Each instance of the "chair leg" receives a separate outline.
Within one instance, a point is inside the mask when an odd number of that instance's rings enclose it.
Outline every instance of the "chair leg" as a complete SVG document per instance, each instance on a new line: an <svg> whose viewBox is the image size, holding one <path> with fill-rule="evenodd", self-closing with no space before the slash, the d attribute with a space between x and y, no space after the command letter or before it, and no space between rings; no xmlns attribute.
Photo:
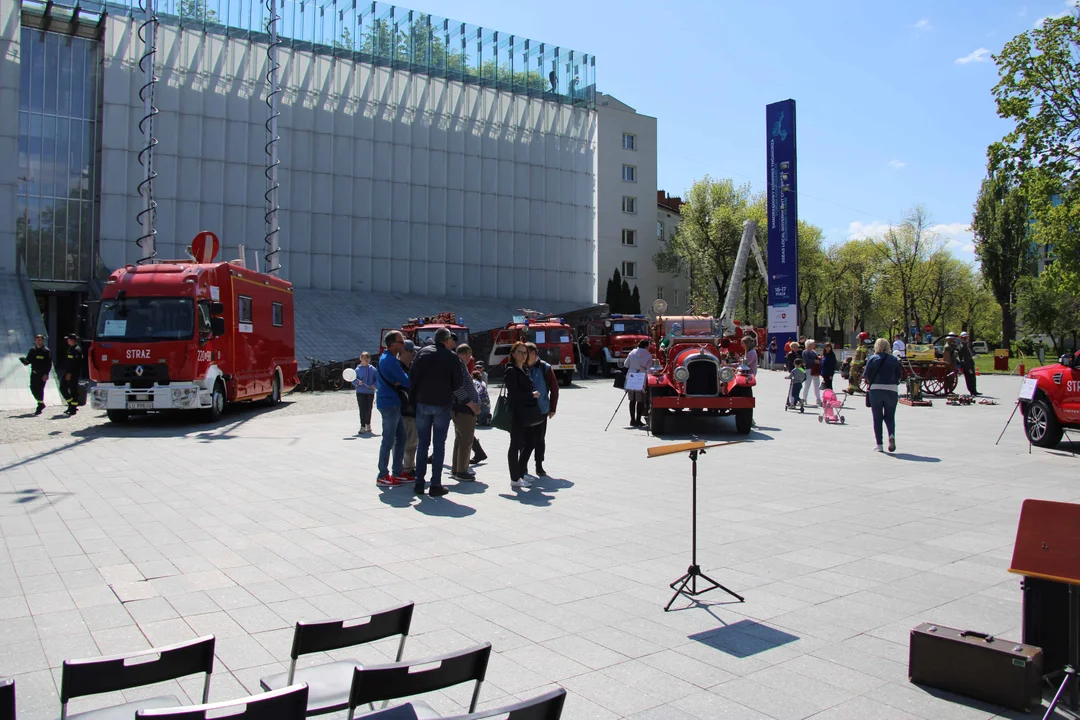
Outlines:
<svg viewBox="0 0 1080 720"><path fill-rule="evenodd" d="M207 704L209 701L211 673L207 673L204 685L204 689L202 701L203 704Z"/></svg>
<svg viewBox="0 0 1080 720"><path fill-rule="evenodd" d="M480 693L482 684L482 681L477 681L472 698L469 709L469 713L473 713L476 712L476 707L478 703Z"/></svg>
<svg viewBox="0 0 1080 720"><path fill-rule="evenodd" d="M292 685L294 680L295 673L297 662L297 658L293 657L291 660L287 680L287 685Z"/></svg>
<svg viewBox="0 0 1080 720"><path fill-rule="evenodd" d="M396 659L396 662L401 662L405 645L407 639L407 635L403 634L399 644L399 648Z"/></svg>

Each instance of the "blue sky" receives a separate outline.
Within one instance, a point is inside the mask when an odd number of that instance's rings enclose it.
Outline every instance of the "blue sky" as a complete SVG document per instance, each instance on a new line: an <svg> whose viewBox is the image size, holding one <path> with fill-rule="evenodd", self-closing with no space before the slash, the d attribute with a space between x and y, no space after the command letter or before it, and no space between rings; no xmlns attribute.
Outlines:
<svg viewBox="0 0 1080 720"><path fill-rule="evenodd" d="M765 189L765 104L790 97L797 101L800 218L823 227L829 244L880 230L888 223L898 222L914 203L924 203L957 256L972 261L968 226L978 186L985 173L985 147L1008 131L1009 125L997 117L991 91L998 77L991 56L1017 33L1030 29L1042 18L1065 12L1075 0L963 0L919 1L847 0L747 2L743 0L643 2L636 0L555 0L493 3L488 0L414 0L414 8L597 55L597 88L658 119L659 185L677 195L705 174L748 182Z"/></svg>

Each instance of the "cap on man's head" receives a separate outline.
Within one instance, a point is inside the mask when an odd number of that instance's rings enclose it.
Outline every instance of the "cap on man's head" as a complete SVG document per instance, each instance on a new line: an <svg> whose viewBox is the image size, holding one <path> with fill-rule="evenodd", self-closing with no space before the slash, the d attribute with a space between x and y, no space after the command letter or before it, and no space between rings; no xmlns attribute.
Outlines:
<svg viewBox="0 0 1080 720"><path fill-rule="evenodd" d="M73 333L69 333L66 337L66 339L74 340L78 340L78 338L77 334Z"/></svg>
<svg viewBox="0 0 1080 720"><path fill-rule="evenodd" d="M960 337L968 337L968 333L965 331L963 332L961 332Z"/></svg>
<svg viewBox="0 0 1080 720"><path fill-rule="evenodd" d="M407 352L415 352L415 346L412 340L405 339L403 345L403 350Z"/></svg>
<svg viewBox="0 0 1080 720"><path fill-rule="evenodd" d="M46 339L44 335L42 334L36 334L35 337L35 339Z"/></svg>

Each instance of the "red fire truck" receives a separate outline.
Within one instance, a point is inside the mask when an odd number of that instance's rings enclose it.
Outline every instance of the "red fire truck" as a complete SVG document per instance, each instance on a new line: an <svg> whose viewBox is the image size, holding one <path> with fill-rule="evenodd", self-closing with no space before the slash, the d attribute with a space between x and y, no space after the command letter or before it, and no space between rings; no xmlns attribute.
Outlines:
<svg viewBox="0 0 1080 720"><path fill-rule="evenodd" d="M197 263L181 260L125 266L113 272L105 284L88 360L90 379L97 383L90 393L91 406L106 411L109 420L120 423L136 413L167 410L196 410L208 421L218 420L228 402L263 400L273 404L298 383L294 327L294 298L291 282L244 267L242 261Z"/></svg>
<svg viewBox="0 0 1080 720"><path fill-rule="evenodd" d="M572 330L560 317L535 314L516 317L503 328L492 331L492 348L487 367L492 368L508 363L510 350L514 342L534 342L537 346L540 358L550 364L561 386L571 385L575 369L574 358L574 340Z"/></svg>
<svg viewBox="0 0 1080 720"><path fill-rule="evenodd" d="M649 405L650 428L654 434L662 432L669 415L686 411L692 414L734 415L737 433L746 435L752 430L754 405L753 388L757 382L741 362L734 366L725 360L726 353L721 349L722 333L718 322L711 317L693 316L668 316L658 318L652 328L653 349L661 368L647 375L646 391Z"/></svg>
<svg viewBox="0 0 1080 720"><path fill-rule="evenodd" d="M1058 364L1039 367L1027 373L1026 378L1036 381L1036 387L1030 398L1021 400L1026 435L1032 444L1042 447L1056 447L1066 431L1080 432L1080 350L1060 357Z"/></svg>
<svg viewBox="0 0 1080 720"><path fill-rule="evenodd" d="M433 316L412 318L407 319L400 329L405 339L413 341L418 348L434 342L434 337L437 330L444 327L450 329L459 344L469 342L470 332L468 328L462 324L465 319L457 318L453 312L442 312ZM390 328L382 328L380 335L380 355L384 348L382 344L383 339Z"/></svg>
<svg viewBox="0 0 1080 720"><path fill-rule="evenodd" d="M603 376L608 377L616 367L620 368L624 366L626 356L644 339L649 339L649 327L644 315L613 314L605 317L590 321L584 327L584 331L589 340L590 367L595 367Z"/></svg>

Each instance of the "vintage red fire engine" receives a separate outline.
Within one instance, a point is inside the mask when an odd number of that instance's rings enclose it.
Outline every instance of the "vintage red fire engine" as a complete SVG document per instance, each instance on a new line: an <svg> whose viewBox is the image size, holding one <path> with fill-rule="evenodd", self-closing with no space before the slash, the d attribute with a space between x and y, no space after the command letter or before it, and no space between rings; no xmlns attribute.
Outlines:
<svg viewBox="0 0 1080 720"><path fill-rule="evenodd" d="M436 331L441 328L449 328L459 344L469 342L470 333L469 328L464 325L464 318L459 318L452 312L441 312L433 316L410 318L404 323L400 329L405 338L414 342L419 347L433 343ZM380 334L380 353L383 349L381 344L385 334L391 330L385 327Z"/></svg>
<svg viewBox="0 0 1080 720"><path fill-rule="evenodd" d="M660 365L659 369L648 373L646 389L649 407L650 427L653 433L661 433L668 418L674 414L684 412L700 415L734 415L737 433L749 434L753 421L755 379L745 365L728 363L725 359L726 353L721 349L722 335L718 322L711 317L695 316L667 316L658 318L652 328L652 350Z"/></svg>
<svg viewBox="0 0 1080 720"><path fill-rule="evenodd" d="M649 339L649 327L644 315L611 314L611 315L587 322L584 327L584 331L589 340L590 367L594 367L605 377L610 376L613 370L624 366L626 356L637 347L640 340Z"/></svg>
<svg viewBox="0 0 1080 720"><path fill-rule="evenodd" d="M1055 447L1061 440L1065 430L1080 431L1080 351L1060 356L1058 364L1039 367L1027 373L1026 378L1035 380L1037 384L1034 395L1030 400L1021 400L1026 435L1032 444L1042 447Z"/></svg>
<svg viewBox="0 0 1080 720"><path fill-rule="evenodd" d="M537 345L540 358L551 365L561 386L571 385L575 369L574 358L574 341L571 328L561 318L553 316L544 316L534 312L530 312L523 316L516 317L502 329L494 330L492 347L488 365L489 369L508 363L510 349L515 342L532 342Z"/></svg>
<svg viewBox="0 0 1080 720"><path fill-rule="evenodd" d="M134 413L168 410L198 410L206 421L217 421L228 402L263 400L273 404L297 384L294 323L294 297L291 282L243 267L242 261L203 263L179 260L130 265L114 271L105 284L88 361L90 377L96 384L89 393L92 407L105 410L110 421L125 421Z"/></svg>

